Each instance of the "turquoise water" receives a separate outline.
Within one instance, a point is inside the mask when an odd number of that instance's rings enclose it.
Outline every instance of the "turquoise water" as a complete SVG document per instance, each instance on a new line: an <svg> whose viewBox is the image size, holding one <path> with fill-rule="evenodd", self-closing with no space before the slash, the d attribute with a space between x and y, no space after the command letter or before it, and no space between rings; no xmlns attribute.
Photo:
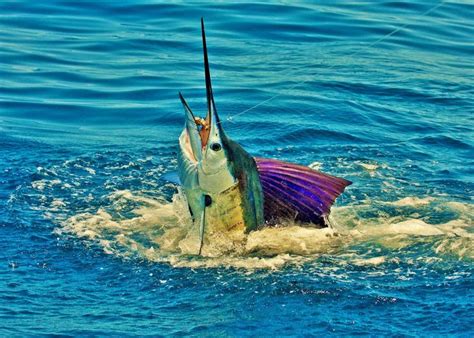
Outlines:
<svg viewBox="0 0 474 338"><path fill-rule="evenodd" d="M0 335L58 334L63 335L167 335L224 336L319 335L474 336L474 209L473 205L474 27L472 19L474 7L470 1L446 2L423 15L438 2L324 2L320 4L211 4L158 4L151 2L1 2L0 10ZM218 255L225 243L213 243L214 257L197 258L186 250L185 232L189 224L175 186L161 177L176 169L177 139L185 118L176 92L182 91L197 112L206 110L199 19L205 17L216 104L228 134L254 155L302 163L355 182L338 200L332 214L333 230L300 229L292 224L251 234L235 254ZM375 44L398 27L404 28Z"/></svg>

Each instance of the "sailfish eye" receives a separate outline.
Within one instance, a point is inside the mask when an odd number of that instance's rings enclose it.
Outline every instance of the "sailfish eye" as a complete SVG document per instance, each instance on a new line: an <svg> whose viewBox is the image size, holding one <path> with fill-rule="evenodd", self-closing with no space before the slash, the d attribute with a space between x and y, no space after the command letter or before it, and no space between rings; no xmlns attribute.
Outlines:
<svg viewBox="0 0 474 338"><path fill-rule="evenodd" d="M217 151L216 152L221 150L222 148L222 146L218 143L215 143L211 144L211 148L213 151Z"/></svg>

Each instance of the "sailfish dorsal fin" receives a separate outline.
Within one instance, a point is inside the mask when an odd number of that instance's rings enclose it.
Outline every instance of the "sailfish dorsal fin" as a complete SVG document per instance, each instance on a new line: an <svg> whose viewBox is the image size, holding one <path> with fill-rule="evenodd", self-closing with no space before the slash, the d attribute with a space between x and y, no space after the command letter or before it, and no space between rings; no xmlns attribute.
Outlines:
<svg viewBox="0 0 474 338"><path fill-rule="evenodd" d="M321 226L326 226L325 219L330 212L330 208L336 199L351 182L344 179L319 172L308 167L291 163L270 159L255 158L264 196L264 208L265 220L271 223L283 218L312 223Z"/></svg>

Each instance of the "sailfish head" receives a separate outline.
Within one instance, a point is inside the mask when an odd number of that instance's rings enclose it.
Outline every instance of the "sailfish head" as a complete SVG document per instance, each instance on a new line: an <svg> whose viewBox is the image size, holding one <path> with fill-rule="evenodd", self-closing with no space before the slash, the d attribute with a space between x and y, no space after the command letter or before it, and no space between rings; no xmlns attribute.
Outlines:
<svg viewBox="0 0 474 338"><path fill-rule="evenodd" d="M227 139L217 112L212 88L207 48L205 32L203 19L201 18L202 41L203 45L204 63L205 79L207 106L207 112L204 118L197 117L193 112L181 93L178 93L184 108L186 117L185 128L188 136L190 148L195 161L200 163L202 170L205 174L211 175L220 170L227 165L228 160L226 152L226 141Z"/></svg>
<svg viewBox="0 0 474 338"><path fill-rule="evenodd" d="M200 254L203 247L205 235L227 232L239 232L256 230L268 220L278 220L283 217L325 226L330 207L336 198L350 182L343 179L318 172L306 167L275 160L255 159L239 145L226 136L217 112L212 87L203 18L201 19L207 110L205 117L197 118L180 92L180 98L184 107L186 118L185 128L179 139L181 152L178 157L178 168L180 179L193 219L199 222Z"/></svg>

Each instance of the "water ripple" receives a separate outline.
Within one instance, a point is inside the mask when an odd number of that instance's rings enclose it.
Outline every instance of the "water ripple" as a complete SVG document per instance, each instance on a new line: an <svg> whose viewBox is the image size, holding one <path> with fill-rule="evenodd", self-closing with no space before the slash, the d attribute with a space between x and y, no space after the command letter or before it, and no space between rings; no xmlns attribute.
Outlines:
<svg viewBox="0 0 474 338"><path fill-rule="evenodd" d="M167 335L232 336L307 335L379 335L472 336L473 290L472 235L474 77L472 3L446 1L427 15L419 16L439 4L435 1L378 1L301 3L162 3L135 1L122 2L0 1L0 235L3 245L0 251L0 335ZM292 235L265 252L254 233L254 251L250 256L200 259L187 255L159 256L163 239L163 230L171 221L162 221L176 188L165 176L176 169L177 139L185 119L177 94L181 90L199 116L206 110L199 17L205 17L216 105L227 133L252 154L296 162L349 179L355 183L338 200L331 216L340 230L339 236L314 232L291 247ZM273 229L269 241L281 239L285 229ZM310 255L302 253L323 245L325 249ZM289 246L290 253L273 254ZM67 222L76 217L75 229ZM396 34L380 39L400 27Z"/></svg>

